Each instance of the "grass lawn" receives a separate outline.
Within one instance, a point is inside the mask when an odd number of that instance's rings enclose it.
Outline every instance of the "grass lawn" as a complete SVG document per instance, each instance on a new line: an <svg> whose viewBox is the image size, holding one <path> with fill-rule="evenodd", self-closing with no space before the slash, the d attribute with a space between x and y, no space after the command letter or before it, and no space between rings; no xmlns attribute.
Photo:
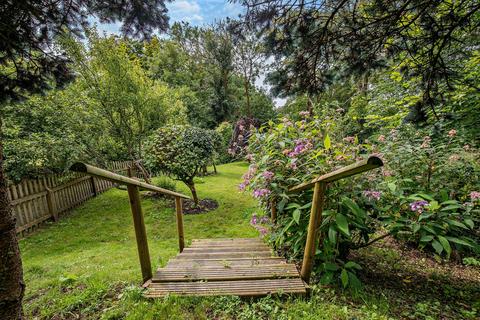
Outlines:
<svg viewBox="0 0 480 320"><path fill-rule="evenodd" d="M426 318L436 311L441 316L440 298L430 297L419 306L419 310L402 306L402 296L394 291L371 288L360 297L353 298L350 294L336 291L330 288L314 287L311 299L269 297L251 300L234 297L187 298L179 297L151 300L144 299L141 294L141 276L127 192L119 189L112 189L83 205L61 219L58 223L49 225L32 235L20 241L27 288L25 299L25 311L27 318L42 319L357 319ZM184 216L185 235L187 243L194 238L234 237L255 237L259 233L248 224L251 214L258 210L255 200L248 195L239 193L236 187L247 167L243 162L218 166L218 175L197 179L197 189L201 198L213 198L219 202L219 208L206 214ZM166 205L165 200L145 198L142 203L144 210L151 257L154 269L165 264L171 258L177 254L178 248L174 210ZM360 260L380 260L374 255L395 259L398 249L385 246L361 253ZM457 313L463 317L475 316L474 309L466 302L465 311ZM187 194L187 188L178 182L177 189ZM408 280L408 272L414 272L407 268L402 277ZM474 272L469 277L477 278L478 273ZM390 310L390 305L398 305L394 309ZM467 300L475 297L466 295Z"/></svg>

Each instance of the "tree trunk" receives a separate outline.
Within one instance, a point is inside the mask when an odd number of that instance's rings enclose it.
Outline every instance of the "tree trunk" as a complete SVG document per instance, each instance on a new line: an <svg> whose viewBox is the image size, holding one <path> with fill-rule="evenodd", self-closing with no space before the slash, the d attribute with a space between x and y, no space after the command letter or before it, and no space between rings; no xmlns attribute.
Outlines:
<svg viewBox="0 0 480 320"><path fill-rule="evenodd" d="M214 173L217 174L217 170L214 160L212 164L213 165Z"/></svg>
<svg viewBox="0 0 480 320"><path fill-rule="evenodd" d="M199 201L193 180L192 180L185 182L185 183L191 191L192 195L195 205L198 205L199 203Z"/></svg>
<svg viewBox="0 0 480 320"><path fill-rule="evenodd" d="M246 114L248 118L251 118L251 113L250 96L249 87L249 83L247 79L244 80L244 85L246 100Z"/></svg>
<svg viewBox="0 0 480 320"><path fill-rule="evenodd" d="M7 191L7 180L3 168L3 148L1 128L2 123L0 118L0 319L5 320L23 319L22 308L22 302L25 285L23 281L23 275L21 258L15 228L15 218L12 213Z"/></svg>

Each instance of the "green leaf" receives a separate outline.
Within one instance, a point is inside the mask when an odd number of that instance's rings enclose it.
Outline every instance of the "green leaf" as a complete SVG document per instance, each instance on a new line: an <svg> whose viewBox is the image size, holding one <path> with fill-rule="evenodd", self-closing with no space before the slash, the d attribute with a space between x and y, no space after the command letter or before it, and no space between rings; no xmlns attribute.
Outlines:
<svg viewBox="0 0 480 320"><path fill-rule="evenodd" d="M429 241L433 240L433 236L431 235L426 235L422 237L421 236L420 242L431 242Z"/></svg>
<svg viewBox="0 0 480 320"><path fill-rule="evenodd" d="M345 265L345 268L351 269L352 268L360 270L363 268L358 264L352 261L348 261Z"/></svg>
<svg viewBox="0 0 480 320"><path fill-rule="evenodd" d="M432 242L432 246L438 254L441 254L442 250L443 252L443 247L438 241L434 240Z"/></svg>
<svg viewBox="0 0 480 320"><path fill-rule="evenodd" d="M446 219L447 223L451 225L456 226L461 228L466 229L468 230L467 226L466 226L462 223L456 220L450 219Z"/></svg>
<svg viewBox="0 0 480 320"><path fill-rule="evenodd" d="M350 236L349 228L347 218L342 214L341 213L337 213L336 218L336 223L339 229L343 233L348 236Z"/></svg>
<svg viewBox="0 0 480 320"><path fill-rule="evenodd" d="M451 247L448 241L445 237L439 235L438 238L439 241L447 254L447 257L449 257L451 253Z"/></svg>
<svg viewBox="0 0 480 320"><path fill-rule="evenodd" d="M393 182L389 182L387 185L391 192L394 193L395 193L395 192L397 188L396 184Z"/></svg>
<svg viewBox="0 0 480 320"><path fill-rule="evenodd" d="M340 276L343 287L346 288L348 284L349 280L348 275L348 273L346 269L342 269L341 275Z"/></svg>
<svg viewBox="0 0 480 320"><path fill-rule="evenodd" d="M461 208L462 208L462 206L457 204L451 204L453 205L449 205L441 209L441 211L448 211L455 210Z"/></svg>
<svg viewBox="0 0 480 320"><path fill-rule="evenodd" d="M469 219L464 219L464 223L467 225L468 225L469 228L472 229L474 228L474 224L473 220Z"/></svg>
<svg viewBox="0 0 480 320"><path fill-rule="evenodd" d="M366 216L365 212L353 201L349 198L345 197L343 198L342 199L342 204L343 204L350 209L352 213L353 213L357 216L364 217Z"/></svg>
<svg viewBox="0 0 480 320"><path fill-rule="evenodd" d="M471 247L474 248L472 247L474 246L469 243L461 239L453 237L446 237L448 240L454 243L465 246Z"/></svg>
<svg viewBox="0 0 480 320"><path fill-rule="evenodd" d="M353 272L348 272L350 285L353 289L358 290L362 288L362 284L361 282Z"/></svg>
<svg viewBox="0 0 480 320"><path fill-rule="evenodd" d="M295 209L293 212L293 217L294 221L298 224L300 224L300 219L301 211L299 209Z"/></svg>
<svg viewBox="0 0 480 320"><path fill-rule="evenodd" d="M414 223L412 229L412 230L414 234L418 232L420 229L421 225L417 223Z"/></svg>
<svg viewBox="0 0 480 320"><path fill-rule="evenodd" d="M337 264L329 262L325 262L324 265L324 269L328 271L337 271L339 268Z"/></svg>
<svg viewBox="0 0 480 320"><path fill-rule="evenodd" d="M334 245L336 244L337 232L332 225L331 227L330 225L328 232L328 237L331 243Z"/></svg>
<svg viewBox="0 0 480 320"><path fill-rule="evenodd" d="M324 140L324 146L326 150L327 148L327 150L331 148L331 142L330 138L328 134L326 134Z"/></svg>

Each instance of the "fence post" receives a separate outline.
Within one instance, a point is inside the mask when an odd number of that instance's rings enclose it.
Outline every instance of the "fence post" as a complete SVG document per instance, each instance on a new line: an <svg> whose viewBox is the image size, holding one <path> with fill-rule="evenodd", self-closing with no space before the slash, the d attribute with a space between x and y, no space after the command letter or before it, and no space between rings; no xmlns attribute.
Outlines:
<svg viewBox="0 0 480 320"><path fill-rule="evenodd" d="M92 189L93 197L97 196L98 192L97 187L95 181L95 177L93 176L89 176L91 177L91 181Z"/></svg>
<svg viewBox="0 0 480 320"><path fill-rule="evenodd" d="M45 187L45 188L47 192L46 197L48 210L50 215L53 217L54 221L58 221L58 213L54 205L53 197L53 193L51 189L46 186Z"/></svg>
<svg viewBox="0 0 480 320"><path fill-rule="evenodd" d="M145 226L143 214L141 205L140 200L139 188L134 185L127 185L127 187L130 203L133 219L139 257L143 279L144 283L152 278L152 271L150 259L147 239Z"/></svg>
<svg viewBox="0 0 480 320"><path fill-rule="evenodd" d="M185 247L184 242L184 235L183 220L182 199L179 197L175 197L176 217L179 242L179 249L181 253Z"/></svg>
<svg viewBox="0 0 480 320"><path fill-rule="evenodd" d="M301 272L301 276L303 280L307 283L309 283L315 254L315 244L317 231L317 227L321 226L322 213L324 201L324 197L326 186L325 182L317 182L314 186L314 191L312 204L308 228L307 238L306 243L302 265Z"/></svg>

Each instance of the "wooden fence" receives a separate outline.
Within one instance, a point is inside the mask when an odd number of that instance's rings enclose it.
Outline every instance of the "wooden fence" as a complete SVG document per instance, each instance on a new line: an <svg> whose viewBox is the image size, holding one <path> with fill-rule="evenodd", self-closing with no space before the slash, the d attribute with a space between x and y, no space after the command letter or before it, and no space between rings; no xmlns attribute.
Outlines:
<svg viewBox="0 0 480 320"><path fill-rule="evenodd" d="M25 179L17 184L10 184L8 190L8 194L16 219L16 232L21 236L34 230L43 222L50 219L57 221L59 216L83 203L87 200L115 186L114 182L74 172L62 174L46 176L38 179ZM142 174L133 166L131 161L113 161L107 167L108 169L119 174L127 175L130 167L130 174L135 177L141 177Z"/></svg>

